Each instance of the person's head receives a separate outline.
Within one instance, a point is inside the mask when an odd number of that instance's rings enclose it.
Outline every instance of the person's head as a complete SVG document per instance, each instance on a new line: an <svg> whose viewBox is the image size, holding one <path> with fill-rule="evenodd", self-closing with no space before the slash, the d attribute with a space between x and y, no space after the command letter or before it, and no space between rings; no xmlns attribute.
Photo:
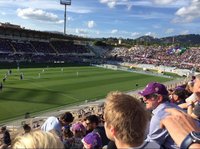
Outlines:
<svg viewBox="0 0 200 149"><path fill-rule="evenodd" d="M25 133L29 133L31 131L31 127L27 124L24 124L23 127Z"/></svg>
<svg viewBox="0 0 200 149"><path fill-rule="evenodd" d="M99 117L95 115L90 115L86 117L85 120L86 129L87 131L91 131L97 127L99 123Z"/></svg>
<svg viewBox="0 0 200 149"><path fill-rule="evenodd" d="M82 142L84 146L84 148L89 149L101 149L102 147L102 142L101 138L99 134L95 132L92 132L88 134L82 139Z"/></svg>
<svg viewBox="0 0 200 149"><path fill-rule="evenodd" d="M6 131L6 126L2 126L1 129L1 131L2 133Z"/></svg>
<svg viewBox="0 0 200 149"><path fill-rule="evenodd" d="M194 83L193 92L196 93L197 96L200 97L200 74L196 75L196 77Z"/></svg>
<svg viewBox="0 0 200 149"><path fill-rule="evenodd" d="M154 110L157 106L164 102L169 101L168 91L167 90L165 86L165 85L155 82L152 82L147 85L143 91L139 92L139 94L143 96L143 99L145 103L146 107L146 109L150 110Z"/></svg>
<svg viewBox="0 0 200 149"><path fill-rule="evenodd" d="M72 130L71 132L70 127L71 126L67 125L65 126L64 126L62 130L63 134L63 136L65 139L68 138L72 138L74 136Z"/></svg>
<svg viewBox="0 0 200 149"><path fill-rule="evenodd" d="M80 122L76 122L78 123L74 123L71 127L71 130L73 133L75 137L83 137L86 133L86 129L82 123Z"/></svg>
<svg viewBox="0 0 200 149"><path fill-rule="evenodd" d="M74 118L72 114L69 112L65 112L65 113L61 115L59 120L60 120L62 126L69 125L72 121L73 123Z"/></svg>
<svg viewBox="0 0 200 149"><path fill-rule="evenodd" d="M117 146L117 141L127 145L130 147L134 147L138 146L142 144L144 140L148 117L147 116L147 112L144 107L142 103L137 99L129 95L119 92L112 92L107 95L105 104L104 117L105 122L104 124L107 136L110 140L115 141L115 142Z"/></svg>
<svg viewBox="0 0 200 149"><path fill-rule="evenodd" d="M173 93L172 96L172 98L173 102L178 103L182 101L183 103L185 100L185 98L186 92L184 88L176 88Z"/></svg>
<svg viewBox="0 0 200 149"><path fill-rule="evenodd" d="M44 149L48 149L53 148L51 149L57 148L64 149L64 145L63 144L60 140L58 136L50 132L37 131L33 131L31 132L26 134L22 136L19 136L15 138L13 143L12 145L12 149L27 148L38 149L42 148Z"/></svg>
<svg viewBox="0 0 200 149"><path fill-rule="evenodd" d="M186 86L186 90L190 93L194 93L193 92L194 81L189 81Z"/></svg>

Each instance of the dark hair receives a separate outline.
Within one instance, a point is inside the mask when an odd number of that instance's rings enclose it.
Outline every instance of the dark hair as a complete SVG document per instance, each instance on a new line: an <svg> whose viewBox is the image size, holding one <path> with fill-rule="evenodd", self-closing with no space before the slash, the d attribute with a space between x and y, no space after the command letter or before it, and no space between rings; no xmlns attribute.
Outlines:
<svg viewBox="0 0 200 149"><path fill-rule="evenodd" d="M64 112L66 113L62 114L60 118L66 122L71 122L69 123L73 122L74 118L72 114L69 112Z"/></svg>
<svg viewBox="0 0 200 149"><path fill-rule="evenodd" d="M95 115L90 115L86 117L86 121L87 120L91 123L96 123L97 126L99 123L99 117Z"/></svg>
<svg viewBox="0 0 200 149"><path fill-rule="evenodd" d="M6 130L6 126L2 126L1 129L1 131L5 131Z"/></svg>
<svg viewBox="0 0 200 149"><path fill-rule="evenodd" d="M185 98L185 90L175 90L173 94L177 95L180 99L184 100Z"/></svg>
<svg viewBox="0 0 200 149"><path fill-rule="evenodd" d="M31 130L31 128L28 124L24 124L23 127L24 130Z"/></svg>

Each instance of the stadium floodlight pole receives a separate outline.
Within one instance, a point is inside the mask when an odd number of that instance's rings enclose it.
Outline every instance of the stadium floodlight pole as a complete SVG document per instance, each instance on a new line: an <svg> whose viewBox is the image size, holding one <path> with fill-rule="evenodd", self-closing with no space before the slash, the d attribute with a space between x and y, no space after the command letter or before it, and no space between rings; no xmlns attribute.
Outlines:
<svg viewBox="0 0 200 149"><path fill-rule="evenodd" d="M66 33L66 11L67 5L71 5L71 0L60 0L60 4L65 6L64 19L64 36Z"/></svg>

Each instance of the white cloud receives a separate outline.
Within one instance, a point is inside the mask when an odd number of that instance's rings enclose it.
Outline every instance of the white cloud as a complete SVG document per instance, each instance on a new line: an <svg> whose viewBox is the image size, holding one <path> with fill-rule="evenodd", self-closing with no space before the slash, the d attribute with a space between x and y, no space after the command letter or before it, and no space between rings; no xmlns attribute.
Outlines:
<svg viewBox="0 0 200 149"><path fill-rule="evenodd" d="M72 21L74 19L71 17L67 17L67 18L68 21Z"/></svg>
<svg viewBox="0 0 200 149"><path fill-rule="evenodd" d="M83 29L78 29L78 28L74 31L78 34L82 34L80 35L87 34L88 34L87 30Z"/></svg>
<svg viewBox="0 0 200 149"><path fill-rule="evenodd" d="M154 3L161 5L169 4L175 1L176 0L154 0Z"/></svg>
<svg viewBox="0 0 200 149"><path fill-rule="evenodd" d="M61 23L64 21L62 20L60 20L56 14L50 13L40 9L35 9L31 8L19 9L21 8L17 9L17 13L18 17L20 17L24 19L32 19L37 20L50 22Z"/></svg>
<svg viewBox="0 0 200 149"><path fill-rule="evenodd" d="M200 18L200 0L192 0L189 6L186 6L181 8L175 13L177 17L177 19L176 17L173 21L174 23L185 22L191 22L195 20L196 19Z"/></svg>
<svg viewBox="0 0 200 149"><path fill-rule="evenodd" d="M140 0L134 1L132 0L130 3L134 6L141 6L157 8L157 7L160 8L178 8L188 5L188 4L190 0Z"/></svg>
<svg viewBox="0 0 200 149"><path fill-rule="evenodd" d="M100 31L96 31L96 34L99 35L100 33Z"/></svg>
<svg viewBox="0 0 200 149"><path fill-rule="evenodd" d="M189 34L189 30L185 30L179 33L182 35L186 35Z"/></svg>
<svg viewBox="0 0 200 149"><path fill-rule="evenodd" d="M167 29L165 33L168 34L170 34L174 32L174 29L172 28L168 28L170 29Z"/></svg>
<svg viewBox="0 0 200 149"><path fill-rule="evenodd" d="M117 2L117 0L100 0L100 3L107 4L109 8L114 8L116 6Z"/></svg>
<svg viewBox="0 0 200 149"><path fill-rule="evenodd" d="M132 7L133 5L134 4L130 1L132 0L98 0L101 2L99 3L105 4L110 8L114 8L115 6L120 5L126 6L129 11Z"/></svg>
<svg viewBox="0 0 200 149"><path fill-rule="evenodd" d="M113 34L117 33L119 31L116 29L114 29L110 32Z"/></svg>
<svg viewBox="0 0 200 149"><path fill-rule="evenodd" d="M138 32L135 32L131 33L132 38L133 37L136 37L140 35L140 33Z"/></svg>
<svg viewBox="0 0 200 149"><path fill-rule="evenodd" d="M151 36L155 38L157 36L156 33L150 32L148 32L144 35L147 36Z"/></svg>
<svg viewBox="0 0 200 149"><path fill-rule="evenodd" d="M88 28L93 28L95 25L95 23L92 19L90 22L89 20L87 24Z"/></svg>
<svg viewBox="0 0 200 149"><path fill-rule="evenodd" d="M64 20L60 20L55 22L58 24L60 24L64 23Z"/></svg>
<svg viewBox="0 0 200 149"><path fill-rule="evenodd" d="M164 20L169 19L171 18L171 15L170 14L160 13L155 12L152 12L148 13L144 13L132 14L128 16L141 19L149 20L147 19L166 19Z"/></svg>
<svg viewBox="0 0 200 149"><path fill-rule="evenodd" d="M132 3L128 3L127 5L127 9L130 10L132 10L130 9L134 6L133 5Z"/></svg>
<svg viewBox="0 0 200 149"><path fill-rule="evenodd" d="M62 5L60 5L60 0L0 0L0 6L1 8L6 7L13 7L24 8L31 7L36 9L51 10L58 10L62 11L64 10L64 6ZM81 14L84 14L93 12L93 8L85 6L72 5L74 4L72 3L73 4L67 7L67 11L70 12Z"/></svg>
<svg viewBox="0 0 200 149"><path fill-rule="evenodd" d="M158 29L162 27L159 25L153 25L152 27L156 29Z"/></svg>
<svg viewBox="0 0 200 149"><path fill-rule="evenodd" d="M1 15L6 15L6 13L4 12L0 12Z"/></svg>

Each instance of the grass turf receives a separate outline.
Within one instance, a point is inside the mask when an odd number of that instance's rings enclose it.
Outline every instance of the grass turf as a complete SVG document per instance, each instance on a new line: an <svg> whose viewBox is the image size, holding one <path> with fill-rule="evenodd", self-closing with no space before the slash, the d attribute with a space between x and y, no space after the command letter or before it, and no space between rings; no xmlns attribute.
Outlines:
<svg viewBox="0 0 200 149"><path fill-rule="evenodd" d="M104 98L109 91L116 91L114 90L122 91L135 90L139 88L143 87L148 83L153 81L162 82L168 81L170 79L148 75L119 71L105 69L87 66L83 66L79 67L63 67L63 72L60 67L50 68L30 68L20 69L20 72L16 69L12 69L12 73L7 79L3 85L4 87L0 94L0 121L6 120L20 116L23 116L26 112L33 113L39 112L45 110L58 107L65 105L76 103L86 100L91 100ZM3 78L5 73L7 73L7 69L2 69L4 70L0 70L0 78ZM24 80L20 80L20 73L23 72L24 76ZM136 86L137 83L140 86Z"/></svg>

